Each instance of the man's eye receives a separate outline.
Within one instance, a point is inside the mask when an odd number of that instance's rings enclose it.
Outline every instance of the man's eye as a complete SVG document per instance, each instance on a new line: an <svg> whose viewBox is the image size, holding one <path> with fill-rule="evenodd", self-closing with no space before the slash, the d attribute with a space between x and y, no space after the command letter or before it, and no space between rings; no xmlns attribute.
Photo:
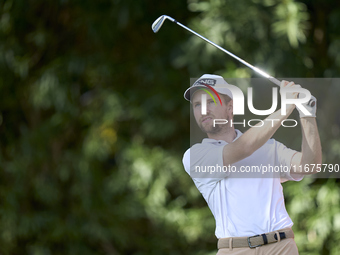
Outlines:
<svg viewBox="0 0 340 255"><path fill-rule="evenodd" d="M193 106L197 107L200 106L200 103L197 103Z"/></svg>
<svg viewBox="0 0 340 255"><path fill-rule="evenodd" d="M215 102L212 100L209 101L210 104Z"/></svg>

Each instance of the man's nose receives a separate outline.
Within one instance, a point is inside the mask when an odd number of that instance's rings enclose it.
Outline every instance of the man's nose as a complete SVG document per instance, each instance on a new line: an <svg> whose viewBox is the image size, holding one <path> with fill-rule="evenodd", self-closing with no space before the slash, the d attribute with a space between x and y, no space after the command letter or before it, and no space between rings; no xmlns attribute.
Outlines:
<svg viewBox="0 0 340 255"><path fill-rule="evenodd" d="M211 107L209 106L207 106L204 113L202 115L202 111L201 110L201 114L204 118L204 116L212 114L211 113Z"/></svg>

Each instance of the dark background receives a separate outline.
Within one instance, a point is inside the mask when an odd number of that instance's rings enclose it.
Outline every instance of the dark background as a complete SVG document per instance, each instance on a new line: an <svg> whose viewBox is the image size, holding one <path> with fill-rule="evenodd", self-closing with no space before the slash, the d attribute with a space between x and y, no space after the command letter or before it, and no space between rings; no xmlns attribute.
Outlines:
<svg viewBox="0 0 340 255"><path fill-rule="evenodd" d="M242 58L276 77L333 78L340 76L340 5L338 1L249 0L201 1L197 0L179 1L85 0L79 1L9 0L0 2L0 133L0 254L108 254L112 255L125 254L216 254L215 222L204 200L183 168L181 161L184 152L190 145L190 106L183 98L183 92L189 86L190 77L198 77L205 73L220 74L227 78L243 78L258 77L254 72L168 20L157 34L152 33L151 25L160 15L167 14ZM287 210L295 223L293 229L300 254L340 254L340 188L337 179L319 179L305 178L301 183L283 183ZM340 87L338 82L328 86L314 88L310 90L319 100L318 120L323 149L323 163L338 164L340 151L339 130L340 120L339 103ZM284 137L288 144L298 147L301 141L280 128L277 138Z"/></svg>

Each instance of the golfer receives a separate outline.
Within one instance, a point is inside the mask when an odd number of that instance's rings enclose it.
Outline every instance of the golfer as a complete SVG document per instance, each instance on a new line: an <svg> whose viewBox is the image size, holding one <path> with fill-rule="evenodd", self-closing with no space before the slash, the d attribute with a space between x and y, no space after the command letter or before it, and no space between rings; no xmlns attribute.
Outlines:
<svg viewBox="0 0 340 255"><path fill-rule="evenodd" d="M322 158L321 146L316 121L316 103L311 105L303 104L311 115L306 115L298 108L302 130L302 139L301 152L290 149L283 144L271 138L280 126L282 121L286 120L295 108L293 104L287 105L286 115L282 115L281 109L268 116L262 123L250 128L243 134L231 125L233 118L233 93L226 87L227 83L221 76L205 74L186 90L184 95L185 99L191 102L196 122L201 129L208 137L198 144L194 145L185 152L183 159L184 167L205 199L216 221L216 229L215 233L218 239L218 255L227 254L281 254L294 255L299 253L294 238L294 234L291 228L293 224L285 208L283 190L281 183L289 180L300 181L307 174L315 173L310 170L313 164L322 164ZM253 177L252 173L245 173L243 169L260 168L266 167L266 176L261 173L255 173L262 175ZM289 88L300 87L292 82L282 81L281 88ZM214 119L226 120L227 124L215 124ZM287 94L287 98L297 98L298 94L291 92ZM211 96L218 102L217 94L221 98L221 103L215 103ZM201 109L203 105L206 109L206 115ZM207 87L210 87L215 90L216 94ZM280 168L279 173L273 171ZM207 100L202 103L202 98Z"/></svg>

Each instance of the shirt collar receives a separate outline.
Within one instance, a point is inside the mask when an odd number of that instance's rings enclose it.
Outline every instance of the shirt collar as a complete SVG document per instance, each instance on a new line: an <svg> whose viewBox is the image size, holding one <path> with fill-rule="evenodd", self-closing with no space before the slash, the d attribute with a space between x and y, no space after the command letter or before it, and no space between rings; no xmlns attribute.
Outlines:
<svg viewBox="0 0 340 255"><path fill-rule="evenodd" d="M220 144L224 143L222 144L227 144L229 143L223 140L217 140L208 138L204 138L202 141L202 143L207 143ZM235 129L237 135L236 136L234 140L233 141L233 142L239 138L243 133L237 129Z"/></svg>

